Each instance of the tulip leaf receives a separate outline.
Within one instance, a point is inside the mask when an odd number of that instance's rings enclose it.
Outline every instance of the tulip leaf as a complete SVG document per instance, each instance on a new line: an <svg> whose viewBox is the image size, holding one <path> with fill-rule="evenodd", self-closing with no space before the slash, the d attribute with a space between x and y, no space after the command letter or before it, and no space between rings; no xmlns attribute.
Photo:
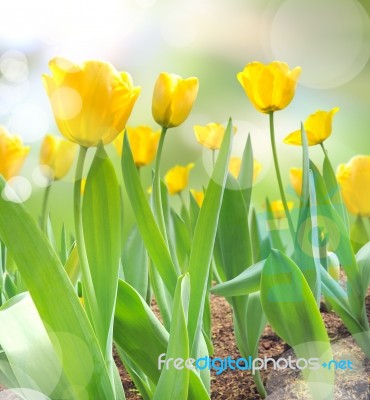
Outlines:
<svg viewBox="0 0 370 400"><path fill-rule="evenodd" d="M119 279L115 318L114 331L114 340L116 344L139 370L143 372L154 385L158 382L160 375L160 371L158 368L158 359L160 355L167 352L169 336L168 332L161 324L150 308L143 299L130 285ZM196 371L190 370L189 383L189 400L203 400L210 399Z"/></svg>
<svg viewBox="0 0 370 400"><path fill-rule="evenodd" d="M217 227L228 170L229 161L232 142L232 133L233 129L231 120L230 120L225 131L223 140L213 173L207 188L202 206L199 213L193 237L192 247L190 255L188 270L190 275L191 289L188 326L191 351L191 356L197 356L197 346L202 324L204 304L207 289L207 285L214 244L217 230Z"/></svg>
<svg viewBox="0 0 370 400"><path fill-rule="evenodd" d="M227 180L222 202L215 244L215 251L220 252L220 261L226 277L229 280L235 277L245 270L249 266L253 264L251 242L249 232L248 214L243 195L238 182L229 174Z"/></svg>
<svg viewBox="0 0 370 400"><path fill-rule="evenodd" d="M251 266L234 278L229 281L219 284L215 286L210 289L211 292L217 295L221 295L226 297L246 295L260 290L260 282L262 271L265 261L263 260Z"/></svg>
<svg viewBox="0 0 370 400"><path fill-rule="evenodd" d="M141 184L140 180L132 155L127 137L127 135L124 135L124 140L122 158L122 169L125 185L136 220L140 232L150 257L161 276L170 293L174 294L177 278L176 269L174 265L168 248L155 219Z"/></svg>
<svg viewBox="0 0 370 400"><path fill-rule="evenodd" d="M370 284L370 242L369 242L361 248L356 255L356 259L360 270L362 286L362 290L364 294L366 294L369 286Z"/></svg>
<svg viewBox="0 0 370 400"><path fill-rule="evenodd" d="M323 166L323 178L329 195L332 203L338 214L341 218L347 233L349 230L349 225L347 212L341 196L340 188L333 169L328 156L327 152L325 152L325 156Z"/></svg>
<svg viewBox="0 0 370 400"><path fill-rule="evenodd" d="M368 232L364 223L363 217L360 215L358 215L355 220L352 226L351 227L350 234L350 238L353 250L356 254L368 241L369 243L369 236Z"/></svg>
<svg viewBox="0 0 370 400"><path fill-rule="evenodd" d="M250 207L253 183L254 171L254 163L252 146L251 142L250 135L248 135L247 143L244 149L242 158L240 171L237 179L241 189L247 213L248 215Z"/></svg>
<svg viewBox="0 0 370 400"><path fill-rule="evenodd" d="M122 254L122 266L123 268L125 281L135 288L145 300L147 295L149 274L148 267L148 259L146 250L143 241L136 225L134 225L125 243Z"/></svg>
<svg viewBox="0 0 370 400"><path fill-rule="evenodd" d="M50 245L47 239L23 205L4 200L0 195L0 237L14 257L20 273L29 290L31 297L52 341L54 348L59 347L65 374L71 385L71 396L80 399L78 387L84 386L84 397L115 399L114 394L106 365L93 330L67 275L56 254ZM5 182L0 179L0 192L5 188Z"/></svg>
<svg viewBox="0 0 370 400"><path fill-rule="evenodd" d="M64 267L67 274L74 288L77 284L78 279L80 274L80 270L78 254L77 248L75 244L74 244L71 250L67 259Z"/></svg>
<svg viewBox="0 0 370 400"><path fill-rule="evenodd" d="M175 293L173 311L171 322L170 335L167 350L165 357L165 364L161 366L161 373L153 399L153 400L170 399L187 400L188 395L189 375L189 369L184 365L185 361L183 361L181 369L177 369L170 361L177 359L187 360L189 357L189 343L187 329L187 317L190 292L190 283L188 274L179 277ZM168 360L170 365L166 364Z"/></svg>
<svg viewBox="0 0 370 400"><path fill-rule="evenodd" d="M263 308L269 322L278 335L290 345L295 351L297 358L303 358L307 360L311 358L317 358L320 363L329 362L332 358L330 343L320 312L315 299L302 273L296 264L288 257L278 250L272 249L263 269L261 281L261 299ZM333 370L321 368L316 370L302 371L308 383L314 399L324 399L331 398L332 387L334 380ZM329 385L329 393L325 393L321 385Z"/></svg>
<svg viewBox="0 0 370 400"><path fill-rule="evenodd" d="M119 264L121 249L121 228L120 224L121 218L121 207L119 186L113 166L103 146L99 145L88 174L83 197L82 214L83 227L86 251L88 259L90 271L100 315L92 318L97 318L100 325L97 334L103 354L107 354L107 359L111 358L111 345L110 341L116 296Z"/></svg>
<svg viewBox="0 0 370 400"><path fill-rule="evenodd" d="M275 220L274 214L272 210L271 204L268 198L266 198L266 206L267 222L266 220L268 230L268 234L270 241L271 247L274 248L278 249L284 252L285 248L283 244L280 236L279 229L276 223L276 218Z"/></svg>
<svg viewBox="0 0 370 400"><path fill-rule="evenodd" d="M64 375L62 365L52 344L29 294L23 293L16 297L10 302L4 304L0 311L0 325L7 328L0 330L0 343L7 356L7 361L8 365L13 372L19 388L25 388L35 390L53 398L63 398L63 392L69 385ZM23 348L28 350L26 352L18 351ZM5 382L1 378L0 382Z"/></svg>

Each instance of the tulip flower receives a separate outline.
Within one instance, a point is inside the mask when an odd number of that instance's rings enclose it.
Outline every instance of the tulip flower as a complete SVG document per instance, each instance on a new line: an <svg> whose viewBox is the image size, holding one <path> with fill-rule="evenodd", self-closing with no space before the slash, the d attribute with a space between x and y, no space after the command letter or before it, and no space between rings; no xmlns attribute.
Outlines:
<svg viewBox="0 0 370 400"><path fill-rule="evenodd" d="M160 131L154 131L148 126L139 126L134 128L127 127L126 131L128 135L130 146L134 161L136 166L139 167L147 165L152 162L156 154L157 149L160 136ZM115 139L113 143L116 148L119 155L121 155L122 151L123 133Z"/></svg>
<svg viewBox="0 0 370 400"><path fill-rule="evenodd" d="M341 193L348 210L353 214L366 217L370 217L370 156L360 155L354 157L346 164L339 165L336 173L337 179L341 189Z"/></svg>
<svg viewBox="0 0 370 400"><path fill-rule="evenodd" d="M309 147L310 146L320 144L330 136L332 131L332 123L334 114L340 110L337 106L331 110L327 112L321 110L317 111L309 116L304 123L304 128L306 132ZM288 144L297 145L302 145L301 140L301 130L298 130L291 133L284 139L284 143Z"/></svg>
<svg viewBox="0 0 370 400"><path fill-rule="evenodd" d="M43 80L52 108L53 113L60 132L68 139L85 147L97 146L101 140L105 144L110 143L124 128L140 92L140 87L133 87L131 76L125 72L117 72L111 64L99 61L88 61L80 65L61 58L55 58L49 62L51 76L43 74Z"/></svg>
<svg viewBox="0 0 370 400"><path fill-rule="evenodd" d="M152 104L152 112L154 120L161 126L164 128L168 128L175 127L181 124L185 121L189 114L195 101L198 92L199 84L198 79L194 77L184 79L177 75L162 72L157 79L154 89Z"/></svg>
<svg viewBox="0 0 370 400"><path fill-rule="evenodd" d="M196 138L199 143L207 148L213 150L219 150L224 136L225 131L225 127L221 124L217 123L210 123L204 126L196 125L193 127ZM234 126L234 135L236 132L237 128Z"/></svg>
<svg viewBox="0 0 370 400"><path fill-rule="evenodd" d="M271 209L273 213L275 219L280 219L284 218L285 215L283 202L281 200L271 201ZM294 203L293 201L288 201L287 204L289 210L293 209Z"/></svg>
<svg viewBox="0 0 370 400"><path fill-rule="evenodd" d="M76 144L61 138L56 137L51 135L46 135L41 145L40 156L39 160L41 165L45 165L50 168L53 172L53 177L49 177L55 180L62 179L68 172L74 160L76 154L77 148Z"/></svg>
<svg viewBox="0 0 370 400"><path fill-rule="evenodd" d="M256 109L263 113L269 113L283 109L288 106L294 96L298 77L301 72L301 68L297 67L289 71L289 67L286 63L275 61L267 65L259 62L252 62L246 65L243 71L237 74L237 78L242 86L246 94Z"/></svg>
<svg viewBox="0 0 370 400"><path fill-rule="evenodd" d="M190 190L190 191L193 197L197 203L199 207L201 207L204 199L205 195L203 191L197 191L193 189Z"/></svg>
<svg viewBox="0 0 370 400"><path fill-rule="evenodd" d="M301 195L302 188L303 170L300 168L290 168L289 174L290 180L290 182L293 188L298 196L299 198Z"/></svg>
<svg viewBox="0 0 370 400"><path fill-rule="evenodd" d="M234 177L236 180L238 177L240 172L242 160L238 157L234 156L230 158L229 167L229 171ZM254 182L261 171L262 167L262 163L261 165L257 160L254 160L253 171L253 182Z"/></svg>
<svg viewBox="0 0 370 400"><path fill-rule="evenodd" d="M295 237L295 229L289 211L288 205L284 191L278 159L275 140L274 119L274 112L283 109L288 106L294 97L297 81L301 71L300 66L290 70L287 64L279 61L275 61L267 65L259 62L254 62L247 64L243 71L237 74L238 79L244 89L246 94L256 109L261 112L269 115L270 129L270 137L276 175L283 206L288 222L290 233L293 241Z"/></svg>
<svg viewBox="0 0 370 400"><path fill-rule="evenodd" d="M0 125L0 173L6 181L17 175L21 168L30 149L29 147L23 145L21 138L17 136L9 134L6 128Z"/></svg>
<svg viewBox="0 0 370 400"><path fill-rule="evenodd" d="M190 170L195 166L192 162L186 166L181 166L177 165L168 171L164 178L166 184L170 195L178 194L182 192L186 187L188 185L189 175Z"/></svg>

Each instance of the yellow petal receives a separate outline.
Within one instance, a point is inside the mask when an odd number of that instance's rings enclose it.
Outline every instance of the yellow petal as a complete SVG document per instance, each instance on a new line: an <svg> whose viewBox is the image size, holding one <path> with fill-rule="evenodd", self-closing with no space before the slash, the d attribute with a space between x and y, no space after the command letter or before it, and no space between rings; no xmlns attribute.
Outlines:
<svg viewBox="0 0 370 400"><path fill-rule="evenodd" d="M205 195L203 191L197 191L193 189L190 190L191 193L200 208L202 206Z"/></svg>
<svg viewBox="0 0 370 400"><path fill-rule="evenodd" d="M271 208L275 218L278 219L284 218L285 217L285 213L283 203L281 200L276 200L271 202ZM289 201L288 200L287 205L289 210L293 209L294 203L295 202Z"/></svg>
<svg viewBox="0 0 370 400"><path fill-rule="evenodd" d="M54 116L59 129L66 138L83 146L97 146L100 141L106 144L112 141L124 128L141 89L133 86L130 74L117 72L111 64L100 61L88 61L79 65L62 58L54 58L49 64L52 76L43 75L43 81L50 100Z"/></svg>
<svg viewBox="0 0 370 400"><path fill-rule="evenodd" d="M243 71L237 74L237 78L242 86L246 94L256 109L261 112L268 113L280 110L288 106L294 96L298 78L301 72L301 68L297 67L289 71L289 67L286 63L275 61L267 65L258 62L254 62L247 64Z"/></svg>
<svg viewBox="0 0 370 400"><path fill-rule="evenodd" d="M20 137L10 134L4 126L0 126L0 173L6 181L18 174L24 162L26 157L30 150L29 146L24 146Z"/></svg>
<svg viewBox="0 0 370 400"><path fill-rule="evenodd" d="M172 195L177 194L184 190L188 184L189 176L189 172L194 166L193 162L185 166L181 166L177 165L168 171L164 178L166 184L169 192Z"/></svg>
<svg viewBox="0 0 370 400"><path fill-rule="evenodd" d="M300 168L290 168L289 175L291 184L297 195L300 197L302 189L302 184L303 170Z"/></svg>
<svg viewBox="0 0 370 400"><path fill-rule="evenodd" d="M342 164L338 166L336 174L339 185L340 185L342 197L349 211L354 214L369 217L370 215L370 156L361 155L354 157L346 164Z"/></svg>

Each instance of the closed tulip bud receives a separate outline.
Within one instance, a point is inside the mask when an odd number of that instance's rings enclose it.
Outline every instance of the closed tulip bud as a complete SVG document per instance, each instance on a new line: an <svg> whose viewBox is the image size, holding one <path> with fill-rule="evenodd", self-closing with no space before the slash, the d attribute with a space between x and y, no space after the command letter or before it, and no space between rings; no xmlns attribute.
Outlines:
<svg viewBox="0 0 370 400"><path fill-rule="evenodd" d="M340 186L343 199L349 211L354 214L366 217L370 217L370 156L359 155L350 159L349 163L339 165L336 174L338 182Z"/></svg>
<svg viewBox="0 0 370 400"><path fill-rule="evenodd" d="M154 120L161 126L164 128L169 128L178 126L184 122L188 116L192 108L198 93L199 83L197 78L193 77L184 79L177 75L162 72L158 77L154 89L152 103L152 112Z"/></svg>
<svg viewBox="0 0 370 400"><path fill-rule="evenodd" d="M60 132L66 138L85 147L97 146L101 140L105 144L110 143L124 128L140 92L140 87L134 87L131 77L127 72L117 72L111 64L99 61L88 61L80 65L61 58L54 58L49 64L52 76L43 75L43 80L52 108L53 113Z"/></svg>
<svg viewBox="0 0 370 400"><path fill-rule="evenodd" d="M5 127L0 126L0 173L6 181L18 174L24 162L26 157L30 150L30 147L24 146L20 137L14 135L10 135Z"/></svg>
<svg viewBox="0 0 370 400"><path fill-rule="evenodd" d="M128 135L131 150L135 164L135 165L139 167L147 165L152 162L156 154L157 149L160 136L160 131L154 131L148 126L139 126L135 128L127 128L126 131ZM122 153L123 133L115 139L113 143L115 146L119 155L123 154Z"/></svg>
<svg viewBox="0 0 370 400"><path fill-rule="evenodd" d="M311 146L316 145L321 143L325 140L331 135L332 129L332 123L334 114L339 111L338 106L329 111L324 111L320 110L309 116L304 123L304 127L307 137L308 145ZM291 133L284 139L284 143L294 145L302 145L301 138L301 130L298 130Z"/></svg>
<svg viewBox="0 0 370 400"><path fill-rule="evenodd" d="M212 150L219 150L225 133L225 128L222 124L216 123L210 123L204 126L197 125L193 127L196 138L199 143L204 146ZM238 127L234 127L234 135L236 132Z"/></svg>
<svg viewBox="0 0 370 400"><path fill-rule="evenodd" d="M302 188L303 170L300 168L290 168L289 174L290 180L290 182L293 188L298 196L299 198L301 195Z"/></svg>
<svg viewBox="0 0 370 400"><path fill-rule="evenodd" d="M286 63L275 61L267 65L259 62L252 62L246 65L243 71L237 74L237 78L242 86L246 94L256 109L263 113L269 113L283 109L288 106L294 96L298 77L301 72L301 68L297 67L289 71L289 67Z"/></svg>
<svg viewBox="0 0 370 400"><path fill-rule="evenodd" d="M48 178L56 180L62 179L68 172L74 160L76 154L77 148L76 144L62 138L59 138L51 135L47 135L44 139L41 146L39 162L40 162L40 165L44 165L48 167L53 172L53 176Z"/></svg>
<svg viewBox="0 0 370 400"><path fill-rule="evenodd" d="M228 169L231 174L236 180L238 177L240 172L242 161L243 160L239 157L234 156L230 158L229 167ZM253 182L255 181L262 169L262 165L258 161L254 159L253 178Z"/></svg>
<svg viewBox="0 0 370 400"><path fill-rule="evenodd" d="M190 191L193 197L197 203L200 208L202 206L205 195L203 191L197 191L193 189L190 190Z"/></svg>
<svg viewBox="0 0 370 400"><path fill-rule="evenodd" d="M275 219L280 219L285 217L285 213L283 203L281 200L271 201L271 208ZM293 209L294 203L295 202L289 201L288 200L287 205L289 210Z"/></svg>
<svg viewBox="0 0 370 400"><path fill-rule="evenodd" d="M186 166L181 166L177 165L168 171L164 178L166 184L170 195L177 194L181 192L187 187L189 178L189 174L190 170L195 166L191 163Z"/></svg>

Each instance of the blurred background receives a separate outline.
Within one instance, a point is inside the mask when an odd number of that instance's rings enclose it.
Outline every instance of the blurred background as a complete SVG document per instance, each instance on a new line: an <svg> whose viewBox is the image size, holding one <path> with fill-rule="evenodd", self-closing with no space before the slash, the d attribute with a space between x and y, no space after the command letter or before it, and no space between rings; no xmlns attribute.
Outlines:
<svg viewBox="0 0 370 400"><path fill-rule="evenodd" d="M247 136L251 135L255 158L264 166L254 188L253 201L258 210L262 211L266 195L272 200L279 199L269 140L268 117L253 108L235 76L250 61L270 62L276 60L287 62L291 68L301 65L302 71L295 97L289 107L275 114L276 131L281 168L289 199L298 202L289 184L288 169L301 164L301 147L283 145L282 139L293 130L297 130L308 115L320 109L328 111L334 107L341 108L334 118L332 136L325 142L334 168L357 154L370 154L370 2L366 0L89 0L35 0L0 0L0 124L5 125L11 133L20 135L33 149L22 170L23 179L19 191L25 203L36 217L40 214L44 189L37 176L38 157L41 140L46 133L59 134L41 80L41 73L48 73L48 61L55 56L63 56L77 63L89 59L100 59L111 62L118 70L127 71L132 75L135 86L140 85L142 90L128 125L146 124L156 127L151 115L151 100L154 83L159 73L165 71L186 77L195 76L200 80L199 94L190 117L184 124L167 133L161 174L176 164L197 163L190 175L190 187L199 190L206 184L210 170L210 154L196 142L192 125L227 121L230 116L238 128L235 138L234 155L241 155ZM51 216L56 232L60 231L63 220L72 231L72 192L73 174L72 170L64 180L55 184L51 193ZM311 148L311 158L321 167L323 156L320 148ZM151 166L143 172L144 185L150 186ZM126 200L127 230L132 222L129 206ZM118 167L118 157L111 147L110 152Z"/></svg>

